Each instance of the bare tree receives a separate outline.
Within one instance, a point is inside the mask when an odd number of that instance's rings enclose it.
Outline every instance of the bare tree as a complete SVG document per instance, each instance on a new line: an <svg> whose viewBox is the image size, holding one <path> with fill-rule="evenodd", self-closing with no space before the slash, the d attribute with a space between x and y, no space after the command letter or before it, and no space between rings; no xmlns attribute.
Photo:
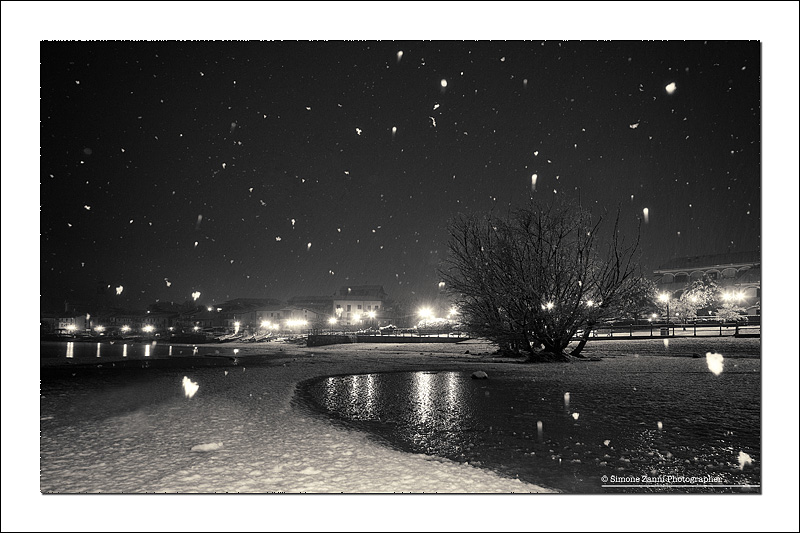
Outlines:
<svg viewBox="0 0 800 533"><path fill-rule="evenodd" d="M542 205L533 202L526 208L515 211L505 218L494 216L461 216L450 225L449 253L440 272L466 324L473 333L497 342L502 350L527 354L530 360L568 360L570 356L579 356L595 325L652 298L653 287L636 274L638 238L631 244L626 244L620 234L618 213L609 239L601 254L597 236L603 217L594 222L588 211L571 204ZM568 356L564 351L580 331L580 341Z"/></svg>

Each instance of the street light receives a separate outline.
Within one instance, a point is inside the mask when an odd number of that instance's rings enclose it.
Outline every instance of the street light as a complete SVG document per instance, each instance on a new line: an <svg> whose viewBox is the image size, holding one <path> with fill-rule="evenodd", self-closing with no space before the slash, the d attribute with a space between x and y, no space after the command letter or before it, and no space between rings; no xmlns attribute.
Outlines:
<svg viewBox="0 0 800 533"><path fill-rule="evenodd" d="M663 302L665 302L667 307L667 315L666 319L667 325L669 325L670 317L669 305L670 299L670 295L667 293L662 293L659 295L659 299Z"/></svg>
<svg viewBox="0 0 800 533"><path fill-rule="evenodd" d="M376 315L375 311L369 311L367 314L368 318L369 317L371 324L372 325L374 325L374 320L376 316Z"/></svg>
<svg viewBox="0 0 800 533"><path fill-rule="evenodd" d="M330 317L328 320L328 321L330 325L330 334L332 334L332 331L333 325L337 323L337 319L334 317Z"/></svg>

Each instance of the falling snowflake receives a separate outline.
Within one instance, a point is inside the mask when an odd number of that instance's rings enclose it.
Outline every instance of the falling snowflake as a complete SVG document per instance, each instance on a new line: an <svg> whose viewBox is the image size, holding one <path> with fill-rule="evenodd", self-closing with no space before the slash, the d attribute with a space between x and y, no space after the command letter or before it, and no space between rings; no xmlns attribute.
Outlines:
<svg viewBox="0 0 800 533"><path fill-rule="evenodd" d="M116 294L119 295L123 292L123 286L117 286L115 290L116 290Z"/></svg>
<svg viewBox="0 0 800 533"><path fill-rule="evenodd" d="M440 83L442 88L446 88L448 83L446 79L442 79Z"/></svg>
<svg viewBox="0 0 800 533"><path fill-rule="evenodd" d="M182 385L186 398L192 398L199 389L199 385L195 382L191 381L188 377L184 376L182 383Z"/></svg>
<svg viewBox="0 0 800 533"><path fill-rule="evenodd" d="M634 129L638 128L639 124L639 122L635 123L628 126L632 129Z"/></svg>
<svg viewBox="0 0 800 533"><path fill-rule="evenodd" d="M356 133L359 135L361 135L362 131L360 128L355 128Z"/></svg>
<svg viewBox="0 0 800 533"><path fill-rule="evenodd" d="M673 94L676 90L676 83L674 82L672 82L666 86L665 89L668 94Z"/></svg>
<svg viewBox="0 0 800 533"><path fill-rule="evenodd" d="M198 300L201 294L199 291L195 291L193 292L192 293L192 297L194 301Z"/></svg>
<svg viewBox="0 0 800 533"><path fill-rule="evenodd" d="M432 117L428 117L431 119L433 127L436 127L436 122L434 118Z"/></svg>
<svg viewBox="0 0 800 533"><path fill-rule="evenodd" d="M649 222L649 208L646 208L646 206L643 210L644 222L647 223Z"/></svg>
<svg viewBox="0 0 800 533"><path fill-rule="evenodd" d="M313 244L309 242L308 244L307 242L307 250L311 250L310 249L312 245Z"/></svg>
<svg viewBox="0 0 800 533"><path fill-rule="evenodd" d="M226 163L223 162L222 164L222 168L225 169L226 169Z"/></svg>
<svg viewBox="0 0 800 533"><path fill-rule="evenodd" d="M276 236L275 239L277 241L281 241L281 237L280 236Z"/></svg>
<svg viewBox="0 0 800 533"><path fill-rule="evenodd" d="M710 371L716 375L720 375L723 371L724 363L724 359L722 355L723 354L707 352L706 355L706 362L708 367Z"/></svg>
<svg viewBox="0 0 800 533"><path fill-rule="evenodd" d="M397 57L397 62L399 63L401 60L403 55L403 51L401 50L402 51L398 51L396 55Z"/></svg>
<svg viewBox="0 0 800 533"><path fill-rule="evenodd" d="M84 205L84 208L87 210L91 210L91 207L88 205Z"/></svg>
<svg viewBox="0 0 800 533"><path fill-rule="evenodd" d="M433 108L433 110L435 110L439 108L441 106L437 103L436 103Z"/></svg>
<svg viewBox="0 0 800 533"><path fill-rule="evenodd" d="M745 466L752 465L752 458L746 452L740 451L738 455L738 459L740 470L744 470Z"/></svg>
<svg viewBox="0 0 800 533"><path fill-rule="evenodd" d="M169 278L164 278L164 280L166 284L167 287L170 287L172 283L167 279Z"/></svg>

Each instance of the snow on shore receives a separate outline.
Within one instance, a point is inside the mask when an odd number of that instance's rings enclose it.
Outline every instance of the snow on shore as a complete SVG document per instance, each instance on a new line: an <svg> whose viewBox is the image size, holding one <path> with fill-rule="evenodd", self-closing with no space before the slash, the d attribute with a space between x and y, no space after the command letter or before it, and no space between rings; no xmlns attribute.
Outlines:
<svg viewBox="0 0 800 533"><path fill-rule="evenodd" d="M542 487L506 478L486 470L437 458L403 453L379 445L359 433L340 428L321 418L304 415L290 404L296 383L310 377L342 373L434 367L482 366L476 356L457 355L454 348L442 349L441 345L382 346L379 353L374 346L335 346L319 349L284 347L283 353L272 347L276 366L231 368L227 376L221 368L196 369L189 378L200 386L195 398L179 397L129 413L98 420L81 420L75 425L58 425L58 412L41 414L54 417L52 426L44 419L41 444L42 463L41 488L42 492L165 493L475 493L548 492ZM223 442L206 453L190 453L192 447ZM480 345L473 345L473 351L481 351Z"/></svg>

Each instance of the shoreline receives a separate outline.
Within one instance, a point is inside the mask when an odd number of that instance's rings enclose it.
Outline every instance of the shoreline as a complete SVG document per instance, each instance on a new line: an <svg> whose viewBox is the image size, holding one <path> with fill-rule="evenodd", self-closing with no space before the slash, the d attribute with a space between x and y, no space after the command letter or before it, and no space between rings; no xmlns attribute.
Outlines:
<svg viewBox="0 0 800 533"><path fill-rule="evenodd" d="M517 359L493 356L494 347L486 341L468 341L456 344L348 344L310 348L293 345L254 346L228 345L240 351L238 364L180 370L200 385L199 393L189 400L180 396L177 387L163 405L145 408L90 423L80 421L76 427L57 427L56 420L42 421L41 492L162 493L207 493L216 492L263 493L466 493L559 492L543 486L508 478L483 468L436 457L401 452L375 442L367 435L302 412L293 403L298 383L319 377L384 372L443 371L484 371L488 373L513 370L530 376L562 374L569 367L584 374L583 369L598 370L594 379L604 379L603 368L635 368L650 357L685 357L705 348L724 353L726 358L760 358L759 339L741 339L725 343L715 339L700 344L651 341L635 347L631 341L588 345L587 357L602 359L550 364L523 364ZM103 435L114 446L123 438L137 452L130 456L91 449L97 435ZM71 454L81 457L81 464L88 464L91 475L84 478L78 472L65 481L58 470ZM153 462L151 451L136 440L145 427L149 438L164 447ZM219 451L199 455L188 452L193 445L222 442L226 443ZM224 394L209 393L224 386ZM148 461L145 473L137 471Z"/></svg>

